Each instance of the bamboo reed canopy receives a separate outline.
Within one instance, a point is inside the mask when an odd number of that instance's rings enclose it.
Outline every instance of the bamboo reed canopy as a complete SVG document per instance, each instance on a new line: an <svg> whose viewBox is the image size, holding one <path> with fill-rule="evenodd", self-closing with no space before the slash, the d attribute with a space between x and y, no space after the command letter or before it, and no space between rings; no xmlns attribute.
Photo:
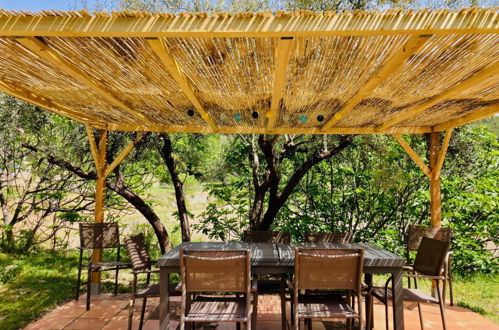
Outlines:
<svg viewBox="0 0 499 330"><path fill-rule="evenodd" d="M128 12L99 13L50 11L36 12L17 12L0 10L0 91L17 97L95 128L113 130L219 133L334 134L415 133L444 131L499 112L499 8L470 8L455 11L438 10L319 13L298 10L293 12L170 14L166 13Z"/></svg>

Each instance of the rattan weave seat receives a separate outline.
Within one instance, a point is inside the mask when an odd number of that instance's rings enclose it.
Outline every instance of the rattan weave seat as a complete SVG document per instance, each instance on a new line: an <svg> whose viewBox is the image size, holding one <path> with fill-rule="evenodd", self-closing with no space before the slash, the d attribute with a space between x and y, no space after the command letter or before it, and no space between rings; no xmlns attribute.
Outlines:
<svg viewBox="0 0 499 330"><path fill-rule="evenodd" d="M402 292L402 296L404 301L412 302L429 303L434 303L438 304L439 303L438 299L425 292L416 289L412 289L404 288ZM374 296L382 302L386 304L385 295L385 287L373 287L372 292L373 296ZM390 302L393 296L392 293L392 289L388 288L386 294L387 294L387 298Z"/></svg>
<svg viewBox="0 0 499 330"><path fill-rule="evenodd" d="M299 297L298 314L299 317L304 316L307 318L345 318L358 317L358 315L346 299L340 298L335 296L331 298L331 295L306 295L308 296Z"/></svg>
<svg viewBox="0 0 499 330"><path fill-rule="evenodd" d="M247 309L246 302L246 298L237 298L231 297L223 298L219 297L215 298L205 297L197 297L195 301L190 305L190 309L185 318L186 321L197 322L246 322L247 318L245 314Z"/></svg>

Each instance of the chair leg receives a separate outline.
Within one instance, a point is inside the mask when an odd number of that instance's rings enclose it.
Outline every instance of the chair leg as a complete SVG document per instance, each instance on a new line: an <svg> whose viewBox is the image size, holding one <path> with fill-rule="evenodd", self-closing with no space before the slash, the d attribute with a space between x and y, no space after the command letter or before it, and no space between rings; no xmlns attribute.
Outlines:
<svg viewBox="0 0 499 330"><path fill-rule="evenodd" d="M421 329L424 329L424 321L422 312L422 308L420 303L418 303L417 306L418 306L418 310L420 322Z"/></svg>
<svg viewBox="0 0 499 330"><path fill-rule="evenodd" d="M283 329L286 329L287 325L286 312L286 294L285 290L286 286L286 282L284 276L282 276L280 280L280 289L281 309L281 325Z"/></svg>
<svg viewBox="0 0 499 330"><path fill-rule="evenodd" d="M141 310L141 314L139 326L139 330L142 330L142 326L143 326L145 312L147 301L147 297L145 297L144 296Z"/></svg>
<svg viewBox="0 0 499 330"><path fill-rule="evenodd" d="M450 306L454 306L453 297L453 293L452 280L450 272L449 271L448 277L449 275L448 280L449 288L450 302Z"/></svg>
<svg viewBox="0 0 499 330"><path fill-rule="evenodd" d="M236 323L236 328L237 330L241 330L241 323L239 322Z"/></svg>
<svg viewBox="0 0 499 330"><path fill-rule="evenodd" d="M258 309L258 293L256 292L253 297L253 307L251 319L251 329L256 330L256 326Z"/></svg>
<svg viewBox="0 0 499 330"><path fill-rule="evenodd" d="M388 301L386 301L385 304L385 318L386 326L386 330L389 330L389 314Z"/></svg>
<svg viewBox="0 0 499 330"><path fill-rule="evenodd" d="M78 271L77 283L76 294L76 299L78 302L80 292L81 280L82 264L83 254L83 250L80 250L79 264Z"/></svg>
<svg viewBox="0 0 499 330"><path fill-rule="evenodd" d="M114 294L115 296L117 295L118 285L118 279L119 271L119 267L116 267L115 278Z"/></svg>
<svg viewBox="0 0 499 330"><path fill-rule="evenodd" d="M87 288L86 305L86 310L88 311L90 308L90 299L91 291L91 280L92 272L90 268L89 268L88 272L87 281Z"/></svg>
<svg viewBox="0 0 499 330"><path fill-rule="evenodd" d="M135 302L135 298L134 297L130 299L129 303L129 307L128 324L128 330L130 330L132 329L133 319L133 311Z"/></svg>
<svg viewBox="0 0 499 330"><path fill-rule="evenodd" d="M445 311L445 307L443 303L442 296L439 286L438 281L437 281L436 285L438 298L439 302L441 316L442 320L443 330L446 330L446 326Z"/></svg>
<svg viewBox="0 0 499 330"><path fill-rule="evenodd" d="M308 320L307 324L307 328L308 330L312 330L312 319L306 319Z"/></svg>

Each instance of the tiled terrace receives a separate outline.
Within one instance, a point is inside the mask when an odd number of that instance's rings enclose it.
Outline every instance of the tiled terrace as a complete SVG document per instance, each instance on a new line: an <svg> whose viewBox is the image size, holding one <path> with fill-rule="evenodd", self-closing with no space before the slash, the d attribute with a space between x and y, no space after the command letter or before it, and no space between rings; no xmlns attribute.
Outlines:
<svg viewBox="0 0 499 330"><path fill-rule="evenodd" d="M103 329L126 329L128 313L128 295L120 295L115 297L108 295L92 298L92 305L89 311L85 311L85 302L84 295L78 302L71 301L53 310L37 321L27 326L26 329L41 329L45 330L56 329L89 329L94 330ZM470 310L456 306L447 306L447 321L448 329L457 329L490 330L499 329L499 325ZM262 330L276 330L280 329L279 301L277 296L261 296L259 302L259 313L257 329ZM442 329L438 306L434 305L423 305L425 324L425 329ZM144 330L154 330L159 328L158 313L158 299L149 299ZM413 305L407 304L404 311L406 329L420 329L417 308ZM385 329L384 305L375 304L375 329ZM341 328L334 324L328 322L320 323L315 321L313 329L323 329L327 330ZM133 329L138 329L138 320L140 315L141 299L137 301ZM222 324L217 327L205 327L205 329L236 329L233 324ZM172 297L172 309L178 310L180 302L179 297ZM173 321L172 330L178 326L178 322ZM389 329L393 329L391 323Z"/></svg>

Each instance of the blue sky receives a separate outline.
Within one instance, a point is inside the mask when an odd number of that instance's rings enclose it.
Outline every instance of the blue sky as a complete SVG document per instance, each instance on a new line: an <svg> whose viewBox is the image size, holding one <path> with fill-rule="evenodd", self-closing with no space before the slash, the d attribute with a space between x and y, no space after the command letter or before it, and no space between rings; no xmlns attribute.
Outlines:
<svg viewBox="0 0 499 330"><path fill-rule="evenodd" d="M69 5L72 4L74 5L75 1L65 0L0 0L0 8L10 10L23 10L34 11L54 9L65 10L69 10L71 6Z"/></svg>

